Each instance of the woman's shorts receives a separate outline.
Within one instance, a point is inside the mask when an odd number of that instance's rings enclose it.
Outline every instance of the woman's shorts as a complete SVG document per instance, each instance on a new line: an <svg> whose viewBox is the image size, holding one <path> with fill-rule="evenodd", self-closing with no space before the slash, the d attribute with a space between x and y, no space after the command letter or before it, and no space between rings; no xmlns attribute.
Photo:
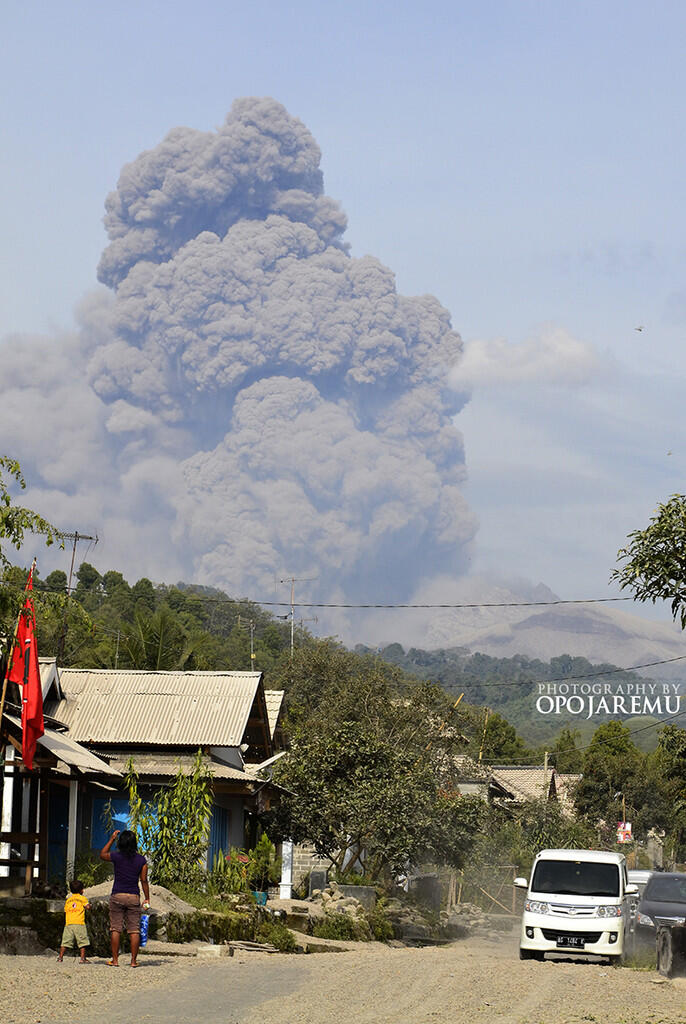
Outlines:
<svg viewBox="0 0 686 1024"><path fill-rule="evenodd" d="M120 932L125 928L128 934L140 932L140 921L141 915L140 896L130 893L113 893L110 897L109 903L110 915L110 931Z"/></svg>

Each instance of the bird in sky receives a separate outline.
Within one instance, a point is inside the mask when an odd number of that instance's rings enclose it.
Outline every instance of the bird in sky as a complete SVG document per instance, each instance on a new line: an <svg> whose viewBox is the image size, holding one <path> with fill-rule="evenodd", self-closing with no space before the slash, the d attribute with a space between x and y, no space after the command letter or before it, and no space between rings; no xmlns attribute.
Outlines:
<svg viewBox="0 0 686 1024"><path fill-rule="evenodd" d="M640 326L634 327L635 331L641 332L644 330L644 326L642 325L638 325Z"/></svg>

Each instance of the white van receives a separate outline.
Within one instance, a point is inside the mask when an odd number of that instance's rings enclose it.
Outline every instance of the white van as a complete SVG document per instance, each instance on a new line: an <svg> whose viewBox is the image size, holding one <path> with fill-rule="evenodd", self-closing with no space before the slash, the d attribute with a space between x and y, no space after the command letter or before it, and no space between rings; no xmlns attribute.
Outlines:
<svg viewBox="0 0 686 1024"><path fill-rule="evenodd" d="M628 883L625 856L612 852L562 849L540 851L535 859L529 884L525 878L515 878L515 886L528 890L522 921L520 941L520 959L543 959L546 951L565 954L584 953L606 956L617 962L622 961L630 925L630 897L638 892L637 886Z"/></svg>

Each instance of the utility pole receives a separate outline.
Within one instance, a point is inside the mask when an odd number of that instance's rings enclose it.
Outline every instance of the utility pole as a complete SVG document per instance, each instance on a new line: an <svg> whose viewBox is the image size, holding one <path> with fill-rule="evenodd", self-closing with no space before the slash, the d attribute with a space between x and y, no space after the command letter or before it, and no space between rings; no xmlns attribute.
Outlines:
<svg viewBox="0 0 686 1024"><path fill-rule="evenodd" d="M77 545L79 540L87 540L98 544L98 539L97 535L93 536L83 534L76 531L62 534L63 539L69 539L73 540L73 545L67 589L62 629L58 644L56 656L56 660L58 664L62 661L68 628L67 615L68 602L71 597L71 588Z"/></svg>
<svg viewBox="0 0 686 1024"><path fill-rule="evenodd" d="M546 749L544 752L544 771L543 792L543 796L544 800L547 800L548 794L548 752Z"/></svg>
<svg viewBox="0 0 686 1024"><path fill-rule="evenodd" d="M290 606L291 606L290 615L290 652L292 660L294 650L294 619L295 597L295 582L307 582L316 580L319 577L307 578L297 578L292 576L280 579L280 584L290 583L291 587Z"/></svg>
<svg viewBox="0 0 686 1024"><path fill-rule="evenodd" d="M490 714L490 710L487 706L485 713L484 723L482 736L480 748L478 758L478 762L481 763L483 757L483 753L486 735L488 720Z"/></svg>
<svg viewBox="0 0 686 1024"><path fill-rule="evenodd" d="M248 620L250 635L250 669L254 671L256 656L254 650L254 638L255 624L253 619ZM239 612L237 621L238 629L242 628L242 617Z"/></svg>

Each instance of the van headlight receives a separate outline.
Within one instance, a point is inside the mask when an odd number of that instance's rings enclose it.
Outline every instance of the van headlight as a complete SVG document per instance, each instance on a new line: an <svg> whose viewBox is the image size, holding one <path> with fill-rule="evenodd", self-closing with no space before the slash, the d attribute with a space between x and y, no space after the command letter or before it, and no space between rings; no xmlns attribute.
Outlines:
<svg viewBox="0 0 686 1024"><path fill-rule="evenodd" d="M622 907L613 905L611 906L600 906L596 908L596 916L600 918L617 918L622 916Z"/></svg>
<svg viewBox="0 0 686 1024"><path fill-rule="evenodd" d="M535 900L531 900L527 899L525 905L525 910L532 913L539 914L548 914L550 909L548 903Z"/></svg>

